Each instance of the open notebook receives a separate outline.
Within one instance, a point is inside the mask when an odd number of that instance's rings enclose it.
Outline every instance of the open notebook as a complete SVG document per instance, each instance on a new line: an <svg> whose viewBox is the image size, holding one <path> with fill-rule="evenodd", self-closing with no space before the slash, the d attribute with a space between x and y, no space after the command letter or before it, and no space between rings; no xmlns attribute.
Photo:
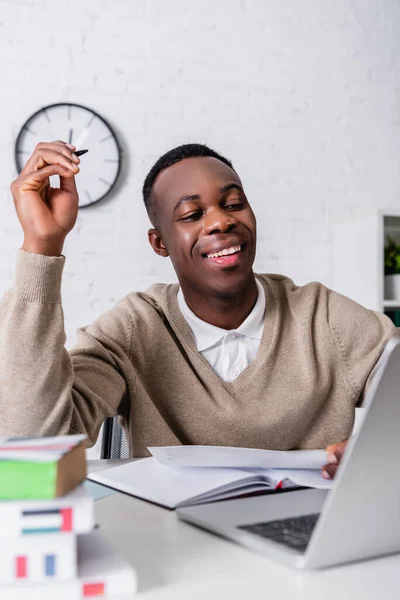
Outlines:
<svg viewBox="0 0 400 600"><path fill-rule="evenodd" d="M171 509L241 496L246 494L264 491L291 488L300 486L325 488L329 489L333 483L322 478L319 468L307 469L277 469L263 468L179 467L162 465L154 456L112 468L89 474L88 478L101 484ZM321 467L325 459L321 459Z"/></svg>

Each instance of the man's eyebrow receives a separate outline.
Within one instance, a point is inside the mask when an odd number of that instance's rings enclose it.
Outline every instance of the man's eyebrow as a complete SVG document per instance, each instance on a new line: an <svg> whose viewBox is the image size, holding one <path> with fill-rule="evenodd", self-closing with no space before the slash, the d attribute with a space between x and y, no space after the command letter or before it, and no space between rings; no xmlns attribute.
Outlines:
<svg viewBox="0 0 400 600"><path fill-rule="evenodd" d="M194 194L192 195L187 195L180 198L174 208L174 211L182 204L186 202L201 200L201 196L198 194Z"/></svg>
<svg viewBox="0 0 400 600"><path fill-rule="evenodd" d="M201 200L201 196L198 194L194 194L190 195L186 195L180 198L174 208L175 212L183 203L192 201L196 201ZM243 188L239 184L235 183L230 183L220 188L220 194L224 194L228 192L233 189L236 189L244 193Z"/></svg>
<svg viewBox="0 0 400 600"><path fill-rule="evenodd" d="M244 193L244 191L242 187L239 184L235 183L230 183L220 188L220 193L223 194L233 189L235 189Z"/></svg>

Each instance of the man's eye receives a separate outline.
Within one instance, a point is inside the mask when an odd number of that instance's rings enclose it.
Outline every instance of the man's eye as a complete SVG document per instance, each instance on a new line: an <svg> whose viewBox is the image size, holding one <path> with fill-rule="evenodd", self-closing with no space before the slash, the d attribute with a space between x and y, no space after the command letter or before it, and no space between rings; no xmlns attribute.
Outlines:
<svg viewBox="0 0 400 600"><path fill-rule="evenodd" d="M225 209L234 210L239 210L244 206L244 202L236 202L238 203L229 204L225 206Z"/></svg>
<svg viewBox="0 0 400 600"><path fill-rule="evenodd" d="M199 219L201 217L202 213L199 211L196 212L191 214L185 217L183 217L179 220L184 221L195 221Z"/></svg>

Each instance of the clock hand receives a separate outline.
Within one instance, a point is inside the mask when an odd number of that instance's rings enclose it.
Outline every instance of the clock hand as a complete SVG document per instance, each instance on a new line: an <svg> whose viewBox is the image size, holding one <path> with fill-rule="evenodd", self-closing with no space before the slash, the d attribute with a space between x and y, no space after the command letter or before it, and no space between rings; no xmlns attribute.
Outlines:
<svg viewBox="0 0 400 600"><path fill-rule="evenodd" d="M69 138L68 143L70 144L72 143L73 129L70 129L69 134Z"/></svg>
<svg viewBox="0 0 400 600"><path fill-rule="evenodd" d="M86 140L89 134L89 129L86 127L81 133L76 141L74 145L77 147L82 146Z"/></svg>

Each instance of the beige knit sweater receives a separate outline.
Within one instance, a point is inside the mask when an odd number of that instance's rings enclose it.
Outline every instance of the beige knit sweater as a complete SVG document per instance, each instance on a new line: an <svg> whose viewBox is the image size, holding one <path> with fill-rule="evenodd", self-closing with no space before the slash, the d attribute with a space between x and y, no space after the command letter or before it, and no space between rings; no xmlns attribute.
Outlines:
<svg viewBox="0 0 400 600"><path fill-rule="evenodd" d="M69 354L64 348L65 338L60 288L64 260L20 251L14 287L5 296L0 305L0 436L50 435L83 432L94 443L105 417L119 414L127 432L132 455L145 456L149 445L207 444L277 449L320 448L347 438L352 430L355 406L387 340L396 329L388 317L368 310L316 282L299 287L286 277L279 275L257 275L265 290L267 307L264 330L256 359L232 382L224 382L214 372L206 360L196 349L191 331L179 309L177 301L177 285L155 285L145 293L131 293L91 325L78 331L78 342Z"/></svg>

